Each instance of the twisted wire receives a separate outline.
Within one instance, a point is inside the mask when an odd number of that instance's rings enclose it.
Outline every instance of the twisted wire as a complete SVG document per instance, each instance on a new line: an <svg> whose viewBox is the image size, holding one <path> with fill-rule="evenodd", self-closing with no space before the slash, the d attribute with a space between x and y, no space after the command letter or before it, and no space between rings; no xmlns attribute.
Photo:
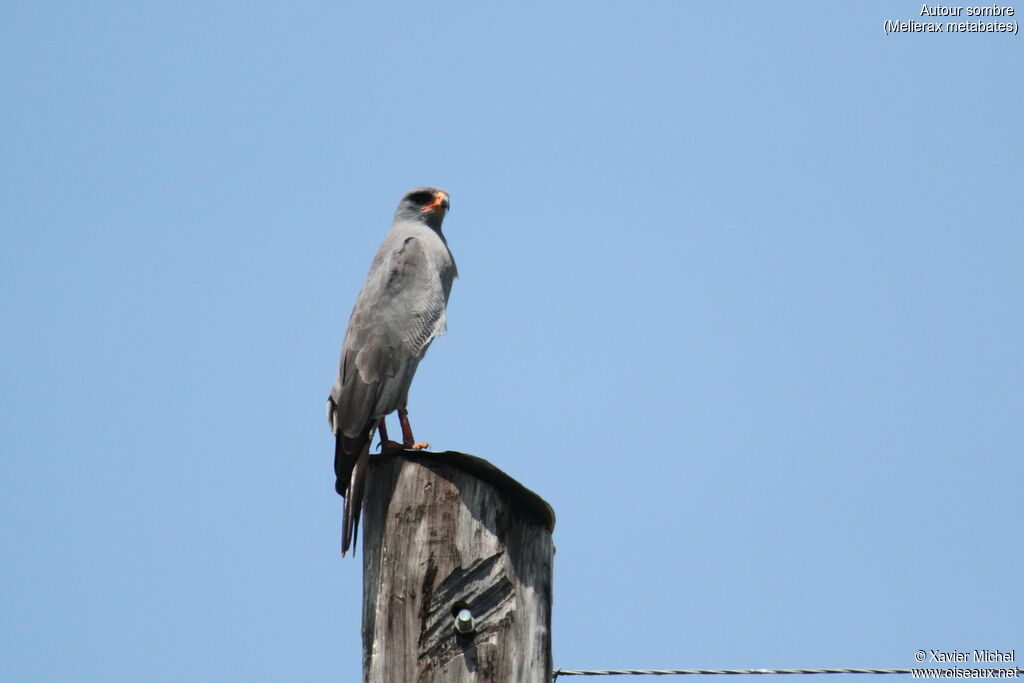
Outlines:
<svg viewBox="0 0 1024 683"><path fill-rule="evenodd" d="M878 669L854 668L799 669L762 669L630 669L608 670L571 670L559 669L554 672L553 680L557 680L558 676L606 676L629 675L649 675L653 676L672 675L729 675L774 674L784 675L795 674L910 674L912 669Z"/></svg>

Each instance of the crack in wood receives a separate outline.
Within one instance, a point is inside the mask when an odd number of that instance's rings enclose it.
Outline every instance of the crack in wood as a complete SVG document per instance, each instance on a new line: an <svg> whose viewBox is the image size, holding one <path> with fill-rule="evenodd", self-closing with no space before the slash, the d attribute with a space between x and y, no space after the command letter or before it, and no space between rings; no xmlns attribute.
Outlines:
<svg viewBox="0 0 1024 683"><path fill-rule="evenodd" d="M434 585L438 569L435 562L433 553L427 558L427 567L424 575L421 592L420 625L421 635L427 628L427 622L431 612L429 608L433 601Z"/></svg>
<svg viewBox="0 0 1024 683"><path fill-rule="evenodd" d="M439 665L456 656L475 640L480 640L490 634L500 631L514 617L514 585L507 575L503 550L488 557L480 560L465 568L456 568L438 585L430 597L425 594L421 614L421 632L419 640L420 660L429 659ZM476 633L472 636L458 637L453 628L452 606L457 602L462 603L473 613L476 624Z"/></svg>

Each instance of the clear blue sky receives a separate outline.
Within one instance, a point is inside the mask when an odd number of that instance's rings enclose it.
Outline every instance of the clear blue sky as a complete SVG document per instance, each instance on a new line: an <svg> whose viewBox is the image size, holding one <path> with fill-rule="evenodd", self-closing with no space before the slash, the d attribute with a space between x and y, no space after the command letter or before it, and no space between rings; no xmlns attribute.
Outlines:
<svg viewBox="0 0 1024 683"><path fill-rule="evenodd" d="M449 330L422 362L409 403L417 438L485 457L546 498L557 511L553 659L560 667L911 667L916 649L1015 649L1024 660L1022 574L1024 182L1024 38L1004 35L883 35L884 19L918 19L920 2L698 2L376 3L373 8L330 3L6 3L0 23L2 182L0 253L0 476L2 519L0 678L12 681L354 681L359 677L361 562L338 557L341 499L333 493L332 443L323 412L349 310L402 192L429 183L452 192L445 230L461 271L449 306Z"/></svg>

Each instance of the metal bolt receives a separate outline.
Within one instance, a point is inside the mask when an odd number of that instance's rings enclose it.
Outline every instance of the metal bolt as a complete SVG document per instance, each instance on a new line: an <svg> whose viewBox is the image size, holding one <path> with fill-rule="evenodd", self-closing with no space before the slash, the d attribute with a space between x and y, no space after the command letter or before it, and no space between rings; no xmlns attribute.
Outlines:
<svg viewBox="0 0 1024 683"><path fill-rule="evenodd" d="M476 629L475 624L475 620L469 609L463 608L456 614L454 625L456 632L463 635L468 635L474 633Z"/></svg>

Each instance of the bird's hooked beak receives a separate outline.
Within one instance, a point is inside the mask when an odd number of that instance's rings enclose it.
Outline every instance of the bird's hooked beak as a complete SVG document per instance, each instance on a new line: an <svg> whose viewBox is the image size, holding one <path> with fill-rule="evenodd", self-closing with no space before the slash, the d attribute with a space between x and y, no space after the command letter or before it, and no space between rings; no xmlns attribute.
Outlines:
<svg viewBox="0 0 1024 683"><path fill-rule="evenodd" d="M422 207L421 211L425 212L430 211L439 211L437 210L448 211L450 204L447 192L439 191L435 193L434 198L430 203Z"/></svg>

